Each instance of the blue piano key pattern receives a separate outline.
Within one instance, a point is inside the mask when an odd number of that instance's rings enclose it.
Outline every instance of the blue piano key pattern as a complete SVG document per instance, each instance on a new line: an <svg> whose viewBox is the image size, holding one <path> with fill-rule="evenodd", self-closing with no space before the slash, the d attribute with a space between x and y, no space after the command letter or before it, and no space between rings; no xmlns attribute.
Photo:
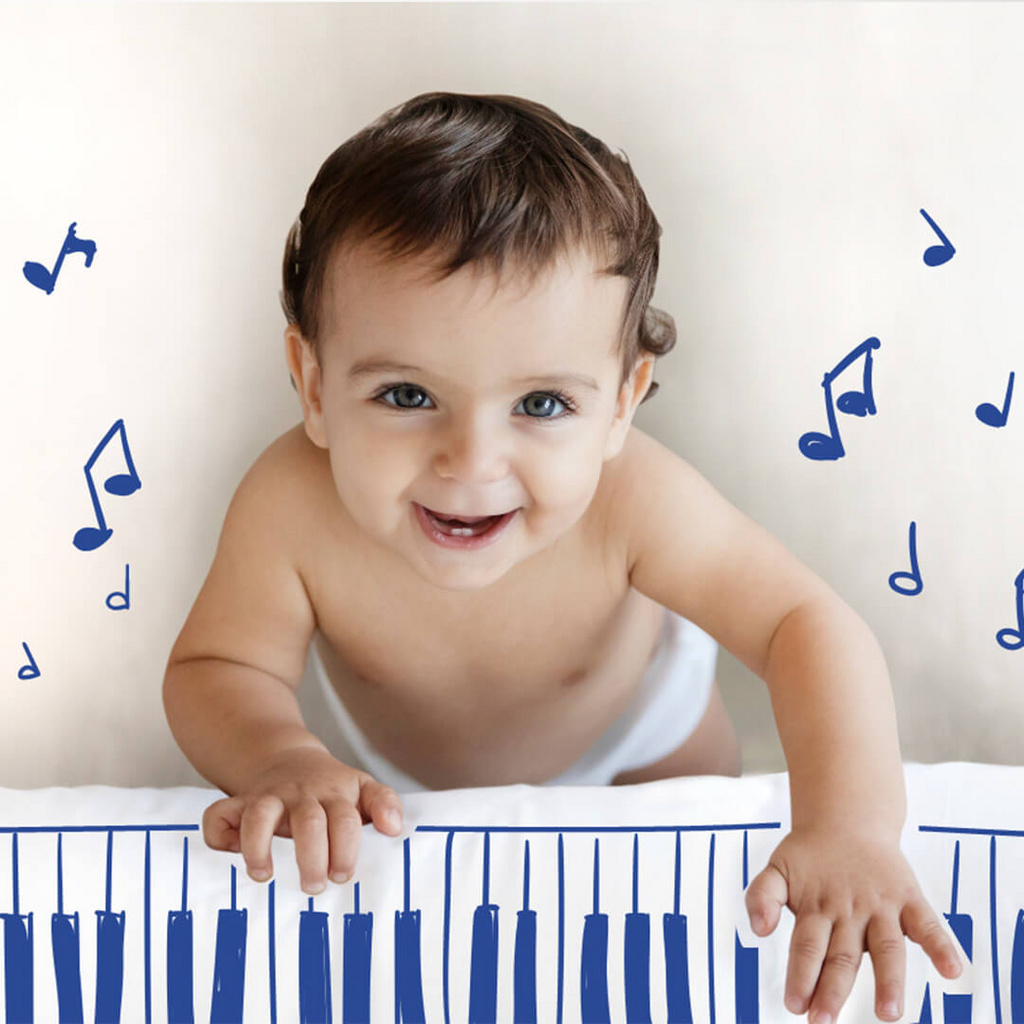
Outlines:
<svg viewBox="0 0 1024 1024"><path fill-rule="evenodd" d="M552 1018L538 984L544 973L558 970L556 1020L577 1019L564 1002L578 996L578 1019L588 1022L646 1024L663 1017L652 1015L652 957L664 958L664 996L670 1022L693 1024L693 983L707 984L706 1001L714 1006L712 938L715 930L713 893L716 833L748 836L748 830L779 829L778 821L743 825L532 828L421 826L402 843L403 903L394 913L393 975L373 974L374 912L363 908L364 886L352 884L353 912L337 915L315 908L312 896L289 900L290 913L297 917L297 946L287 955L298 958L297 1006L277 1006L276 882L264 887L239 877L236 865L223 859L220 907L205 907L212 935L197 935L189 884L189 844L196 841L196 824L5 826L0 831L10 835L11 912L1 914L4 922L5 1019L14 1023L47 1019L36 998L41 986L55 985L59 1021L85 1023L84 1009L92 999L90 1019L105 1022L166 1020L172 1024L191 1024L207 1017L212 1024L247 1020L246 987L269 981L270 1021L333 1022L331 940L339 940L333 917L341 916L341 1020L348 1024L370 1021L372 987L393 984L395 1022L451 1021L450 993L461 984L468 990L468 1022L494 1024L501 1018L499 991L506 976L512 983L512 1019L519 1024ZM57 855L49 949L35 948L34 910L24 911L18 853L28 841L52 843ZM78 871L102 871L105 898L96 913L95 957L84 957L80 923L89 909L69 897L66 870L69 837L105 832L105 859L72 854ZM656 832L674 834L673 902L663 915L661 944L652 942L650 909L641 905L644 838ZM416 889L436 890L436 880L414 878L414 843L432 843L431 833L445 835L444 915L434 920L417 907ZM492 888L492 845L513 846L518 882L514 945L506 951L500 944L501 909ZM588 841L592 911L576 919L566 908L566 837ZM557 836L558 906L531 906L531 860L536 861L536 842ZM627 878L601 870L603 847L617 832L631 839L629 910L615 914L603 907L602 899L619 891ZM681 877L684 871L704 873L705 861L686 865L680 852L682 834L706 833L707 900L700 906L681 907ZM424 950L443 944L443 1007L428 1015L424 995ZM142 954L144 1005L136 1009L125 1004L123 984L133 942ZM153 839L165 845L160 889L172 895L163 926L153 924ZM759 1019L755 950L735 988L744 997L744 1020ZM704 920L709 940L705 975L688 944L687 922ZM128 833L144 833L144 846L133 872L122 860L115 872L115 851ZM457 838L477 864L478 881L459 875L462 885L453 886L452 861ZM251 907L266 899L264 961L253 959ZM558 930L558 958L539 957L538 936L542 929ZM135 906L115 905L129 873L142 877ZM468 971L449 956L461 930L468 932ZM452 904L474 884L479 898L469 914L452 913ZM201 948L213 953L206 994L199 984ZM153 926L166 929L162 963L153 962ZM164 977L165 1000L153 999L154 981ZM573 936L582 936L577 959L567 949ZM175 863L176 882L167 886L166 864ZM623 954L617 964L609 957L617 939ZM569 861L580 872L579 856Z"/></svg>
<svg viewBox="0 0 1024 1024"><path fill-rule="evenodd" d="M987 905L981 908L988 920L988 956L990 975L988 989L984 994L991 1000L990 1007L980 1008L976 1006L973 992L947 991L941 993L942 1021L946 1024L1004 1024L1003 995L1008 983L1009 995L1009 1021L1013 1024L1024 1024L1024 910L1017 906L1011 945L1009 978L1000 974L1000 960L1007 940L1001 918L1007 904L999 898L1000 873L998 867L997 842L1024 839L1024 831L921 825L918 829L923 833L956 837L952 854L950 912L943 914L969 965L978 961L977 937L974 926L975 916L960 910L961 844L987 842ZM921 1012L916 1024L931 1024L933 1019L932 986L939 987L942 981L926 984ZM1003 875L1016 885L1011 900L1024 903L1024 895L1019 886L1021 872L1018 866Z"/></svg>
<svg viewBox="0 0 1024 1024"><path fill-rule="evenodd" d="M760 944L742 940L739 921L716 915L715 894L742 893L750 882L750 837L781 826L778 821L709 825L519 827L422 825L401 843L401 906L375 908L394 920L393 936L376 936L377 945L393 940L394 958L374 965L374 910L367 910L364 883L334 890L353 902L351 912L338 913L337 900L317 910L313 898L289 890L285 911L278 906L276 883L254 884L219 854L214 906L195 916L189 885L189 844L196 841L197 824L3 827L10 838L11 909L3 914L4 1018L11 1022L50 1021L40 996L49 994L60 1022L157 1020L170 1022L266 1020L246 1005L255 985L269 995L270 1021L333 1022L335 990L344 1024L370 1022L373 990L393 991L395 1023L464 1020L472 1024L574 1020L594 1024L730 1020L742 1024L777 1018L761 997ZM919 1024L1002 1024L1007 997L1007 1021L1024 1023L1024 911L1023 832L920 825L918 831L947 848L949 908L942 912L969 965L971 990L934 972L906 996ZM26 907L19 876L28 842L36 859L45 842L53 852L52 903ZM295 1002L278 1000L278 933L283 912L294 924L284 956L298 968ZM162 844L162 889L171 897L163 926L153 909L152 844ZM68 870L96 875L102 904L90 907L73 895ZM125 1003L126 977L136 964L144 974L144 1006ZM558 885L540 906L531 879L542 867ZM443 903L438 880L417 871L417 858L438 864L443 837ZM659 833L674 845L674 856L645 857L645 846ZM651 886L657 880L662 917L659 942L651 932ZM103 833L103 850L84 855L74 845L84 833ZM704 878L705 899L683 901L682 879ZM144 833L144 845L116 862L115 854L131 833ZM52 908L49 942L35 934L35 916ZM1021 857L999 873L998 850L1014 843ZM999 883L1012 886L1011 919L999 913ZM157 964L151 946L154 928L165 928L167 941ZM83 923L96 913L95 943L84 943ZM727 998L716 997L716 972L729 978ZM163 975L167 999L153 999L154 980ZM332 945L340 942L341 971L332 971ZM695 924L708 934L700 952L694 947ZM175 886L167 886L166 865L175 864ZM726 930L735 955L722 956ZM444 994L435 1006L425 995L427 990ZM198 951L213 955L206 971ZM496 891L496 870L507 876Z"/></svg>

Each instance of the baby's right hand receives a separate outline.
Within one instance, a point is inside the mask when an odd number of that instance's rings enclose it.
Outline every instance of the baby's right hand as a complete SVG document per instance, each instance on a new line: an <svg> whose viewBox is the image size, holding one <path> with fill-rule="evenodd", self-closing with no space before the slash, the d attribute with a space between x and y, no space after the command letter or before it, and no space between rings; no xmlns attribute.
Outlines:
<svg viewBox="0 0 1024 1024"><path fill-rule="evenodd" d="M401 831L402 806L398 794L366 773L345 765L323 750L303 747L280 754L249 782L245 790L212 803L203 814L203 832L206 843L215 850L242 852L250 878L264 882L272 876L271 836L293 837L301 888L312 896L325 890L327 876L339 884L348 880L354 872L362 825L371 821L380 832L394 836Z"/></svg>

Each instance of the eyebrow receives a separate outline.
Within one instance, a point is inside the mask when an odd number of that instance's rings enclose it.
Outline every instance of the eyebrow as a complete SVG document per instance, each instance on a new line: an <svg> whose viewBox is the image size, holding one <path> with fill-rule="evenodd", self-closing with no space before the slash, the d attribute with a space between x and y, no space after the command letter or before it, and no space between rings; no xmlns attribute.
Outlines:
<svg viewBox="0 0 1024 1024"><path fill-rule="evenodd" d="M377 358L357 361L348 369L348 380L355 380L363 377L386 372L408 373L418 375L427 372L418 367L389 360ZM551 374L522 378L512 383L519 385L542 384L546 385L571 384L595 391L601 390L598 384L592 377L572 372L561 372Z"/></svg>

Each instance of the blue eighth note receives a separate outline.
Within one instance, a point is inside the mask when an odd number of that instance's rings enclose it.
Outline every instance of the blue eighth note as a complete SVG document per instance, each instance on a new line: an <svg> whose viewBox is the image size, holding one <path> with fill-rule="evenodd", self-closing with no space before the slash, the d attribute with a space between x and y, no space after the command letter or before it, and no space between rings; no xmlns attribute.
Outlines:
<svg viewBox="0 0 1024 1024"><path fill-rule="evenodd" d="M996 638L999 645L1007 650L1017 650L1024 646L1024 569L1015 577L1016 599L1016 607L1017 625L1016 629L1006 628L997 632Z"/></svg>
<svg viewBox="0 0 1024 1024"><path fill-rule="evenodd" d="M938 226L922 208L920 212L937 235L942 239L942 243L930 247L924 252L923 259L925 264L931 267L942 265L950 260L956 251L954 247Z"/></svg>
<svg viewBox="0 0 1024 1024"><path fill-rule="evenodd" d="M983 423L992 427L1000 428L1006 426L1012 394L1014 378L1014 372L1010 371L1009 378L1003 405L1001 409L992 404L987 402L979 404L976 409L976 416Z"/></svg>
<svg viewBox="0 0 1024 1024"><path fill-rule="evenodd" d="M23 273L28 281L48 294L52 293L65 255L77 252L85 253L85 266L90 267L96 251L96 245L94 241L77 238L74 230L77 222L72 222L69 228L52 272L38 262L26 261L23 267Z"/></svg>
<svg viewBox="0 0 1024 1024"><path fill-rule="evenodd" d="M896 592L908 596L914 596L921 593L923 584L918 565L916 545L916 522L912 521L909 528L909 549L911 565L911 572L894 572L889 577L889 586ZM901 587L897 582L899 580L908 580L912 585L908 588Z"/></svg>
<svg viewBox="0 0 1024 1024"><path fill-rule="evenodd" d="M91 454L84 468L88 486L98 526L81 528L74 534L73 545L81 551L90 551L99 547L109 539L113 531L107 527L92 477L92 469L95 462L115 433L119 433L128 473L111 475L104 483L104 488L108 493L120 496L127 496L141 488L141 482L136 472L130 451L124 426L123 419L119 419L112 426Z"/></svg>
<svg viewBox="0 0 1024 1024"><path fill-rule="evenodd" d="M841 412L862 417L876 414L872 384L872 350L880 348L880 340L876 337L871 337L856 347L831 370L825 373L822 383L825 393L826 412L830 431L828 435L817 432L807 432L799 438L799 449L804 456L813 460L836 460L844 456L845 452L839 433L835 412L836 405ZM834 404L831 386L833 381L861 355L865 357L861 390L854 390L843 393Z"/></svg>
<svg viewBox="0 0 1024 1024"><path fill-rule="evenodd" d="M30 662L18 669L18 678L24 680L39 678L40 672L33 656L25 641L22 645Z"/></svg>

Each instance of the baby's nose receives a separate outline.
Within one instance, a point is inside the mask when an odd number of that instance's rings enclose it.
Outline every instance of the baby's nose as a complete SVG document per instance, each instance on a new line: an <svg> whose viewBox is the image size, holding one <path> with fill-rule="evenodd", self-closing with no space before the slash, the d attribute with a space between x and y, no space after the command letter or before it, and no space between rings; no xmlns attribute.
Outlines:
<svg viewBox="0 0 1024 1024"><path fill-rule="evenodd" d="M498 431L478 426L459 426L449 430L442 439L435 457L435 468L439 475L460 481L476 483L498 481L508 475L511 462L506 440L501 437Z"/></svg>

